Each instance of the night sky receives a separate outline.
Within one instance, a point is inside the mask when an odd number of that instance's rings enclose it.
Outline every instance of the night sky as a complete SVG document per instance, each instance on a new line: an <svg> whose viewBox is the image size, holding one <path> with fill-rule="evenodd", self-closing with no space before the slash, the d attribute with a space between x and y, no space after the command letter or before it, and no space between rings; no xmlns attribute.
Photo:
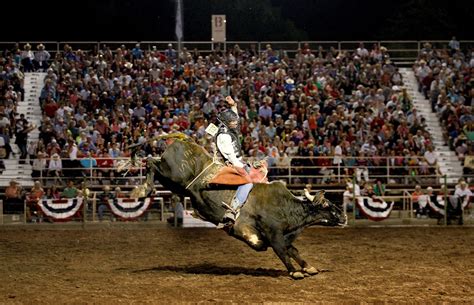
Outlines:
<svg viewBox="0 0 474 305"><path fill-rule="evenodd" d="M463 40L474 39L472 28L474 17L474 1L446 1L408 0L392 1L305 0L184 0L184 40L209 41L211 35L210 14L227 14L227 40L347 40L434 39L449 40L453 34ZM19 3L14 1L2 2L2 41L45 40L53 41L60 40L175 40L174 31L175 13L173 0L153 1L135 0L79 1L43 2ZM20 29L21 25L27 29Z"/></svg>

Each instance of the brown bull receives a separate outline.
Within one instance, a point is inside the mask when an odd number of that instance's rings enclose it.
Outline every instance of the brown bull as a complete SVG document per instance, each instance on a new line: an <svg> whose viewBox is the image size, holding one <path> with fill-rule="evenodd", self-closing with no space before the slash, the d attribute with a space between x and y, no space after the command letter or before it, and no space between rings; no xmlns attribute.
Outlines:
<svg viewBox="0 0 474 305"><path fill-rule="evenodd" d="M265 251L268 247L272 248L285 265L290 275L296 279L304 278L305 275L313 275L317 273L317 269L311 266L299 255L298 250L291 244L305 227L313 225L340 226L346 224L346 217L341 208L330 202L320 193L313 202L299 199L290 192L283 183L277 182L255 184L232 229L228 231L229 235L241 240L257 251ZM152 192L154 177L158 179L162 185L177 194L189 196L192 202L192 206L203 219L215 224L221 221L225 212L222 202L229 202L235 192L235 187L209 184L213 176L222 165L216 163L208 152L188 138L181 135L174 135L167 138L167 144L160 158L149 158L147 164L147 181L145 185L146 193ZM301 266L301 270L297 271L291 262L291 257Z"/></svg>

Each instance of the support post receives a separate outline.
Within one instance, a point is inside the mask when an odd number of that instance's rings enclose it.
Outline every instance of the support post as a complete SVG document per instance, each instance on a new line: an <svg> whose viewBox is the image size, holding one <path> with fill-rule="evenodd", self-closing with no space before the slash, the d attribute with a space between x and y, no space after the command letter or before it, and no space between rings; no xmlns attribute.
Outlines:
<svg viewBox="0 0 474 305"><path fill-rule="evenodd" d="M447 175L445 174L443 175L444 185L445 201L444 212L445 210L444 219L444 225L447 226L448 217L447 212L448 211L447 207L449 203L448 193L447 182Z"/></svg>
<svg viewBox="0 0 474 305"><path fill-rule="evenodd" d="M356 177L354 173L353 175L352 183L353 185L353 212L353 224L355 224L356 216L356 209L357 205L356 190L355 186L356 184Z"/></svg>
<svg viewBox="0 0 474 305"><path fill-rule="evenodd" d="M96 198L97 192L94 192L93 198L92 201L92 221L95 222L96 218L96 208L97 204L96 200L97 200Z"/></svg>
<svg viewBox="0 0 474 305"><path fill-rule="evenodd" d="M24 207L23 216L23 223L25 223L26 225L27 221L27 203L26 205L27 200L25 199L23 202Z"/></svg>
<svg viewBox="0 0 474 305"><path fill-rule="evenodd" d="M87 214L86 216L87 210L87 201L86 196L85 198L83 193L82 205L82 211L83 217L82 228L84 229L86 228Z"/></svg>

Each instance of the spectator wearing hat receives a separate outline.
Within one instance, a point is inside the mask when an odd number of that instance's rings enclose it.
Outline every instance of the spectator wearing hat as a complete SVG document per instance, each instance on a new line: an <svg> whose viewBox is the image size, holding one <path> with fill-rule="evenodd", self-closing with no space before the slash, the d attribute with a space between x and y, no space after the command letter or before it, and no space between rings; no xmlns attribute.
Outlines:
<svg viewBox="0 0 474 305"><path fill-rule="evenodd" d="M37 156L33 161L32 168L32 172L31 176L34 178L45 177L46 175L47 161L48 155L45 153L41 151L37 152Z"/></svg>
<svg viewBox="0 0 474 305"><path fill-rule="evenodd" d="M428 203L428 201L435 201L437 200L432 187L430 185L426 190L426 195L424 195L427 200L423 200L422 201L423 195L419 195L418 197L416 209L416 217L419 218L426 218L430 210Z"/></svg>
<svg viewBox="0 0 474 305"><path fill-rule="evenodd" d="M41 185L41 181L35 181L33 186L30 191L27 195L26 197L27 201L27 219L30 221L42 221L43 215L41 209L38 209L37 204L38 200L42 199L45 194L45 192Z"/></svg>
<svg viewBox="0 0 474 305"><path fill-rule="evenodd" d="M356 196L360 196L360 194L356 192L354 192L354 186L351 182L347 182L346 189L343 194L343 200L344 210L348 212L352 212L354 208L355 206L356 208ZM359 212L357 208L355 212L356 214L356 218L358 218L359 214Z"/></svg>
<svg viewBox="0 0 474 305"><path fill-rule="evenodd" d="M120 187L116 187L114 191L114 194L115 198L125 198L127 197L125 193L122 191Z"/></svg>
<svg viewBox="0 0 474 305"><path fill-rule="evenodd" d="M28 42L26 45L25 43L24 49L21 53L21 64L23 67L23 72L30 72L34 71L34 67L33 62L35 57L33 51L31 50L31 46Z"/></svg>
<svg viewBox="0 0 474 305"><path fill-rule="evenodd" d="M45 47L42 43L37 46L37 50L34 55L34 58L33 63L36 70L36 71L41 72L46 72L49 66L48 61L49 61L51 57L50 53L46 50L45 51Z"/></svg>
<svg viewBox="0 0 474 305"><path fill-rule="evenodd" d="M52 153L48 166L48 176L53 177L54 177L55 182L60 181L61 181L62 173L62 161L60 156L58 153L54 153L53 155Z"/></svg>

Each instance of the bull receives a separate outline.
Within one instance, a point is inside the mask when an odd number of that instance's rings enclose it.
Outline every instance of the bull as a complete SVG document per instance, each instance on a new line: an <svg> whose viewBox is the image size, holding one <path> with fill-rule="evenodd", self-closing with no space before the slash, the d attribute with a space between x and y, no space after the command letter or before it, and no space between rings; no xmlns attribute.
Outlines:
<svg viewBox="0 0 474 305"><path fill-rule="evenodd" d="M322 191L315 196L313 201L298 198L289 191L284 183L276 181L269 183L259 183L255 184L247 200L234 224L227 232L231 236L244 242L253 249L257 251L265 251L270 247L284 264L293 279L298 279L317 274L318 270L301 257L293 243L304 228L314 225L331 226L342 226L346 224L346 216L340 207L327 200ZM153 190L155 178L166 188L177 194L189 196L196 214L201 218L217 225L221 221L226 210L222 202L229 202L235 192L235 187L209 184L210 180L223 165L210 155L205 149L198 145L190 138L181 134L173 134L159 139L166 143L160 158L149 157L147 161L147 179L141 190L141 196L146 196ZM297 270L292 263L291 258L302 268Z"/></svg>

